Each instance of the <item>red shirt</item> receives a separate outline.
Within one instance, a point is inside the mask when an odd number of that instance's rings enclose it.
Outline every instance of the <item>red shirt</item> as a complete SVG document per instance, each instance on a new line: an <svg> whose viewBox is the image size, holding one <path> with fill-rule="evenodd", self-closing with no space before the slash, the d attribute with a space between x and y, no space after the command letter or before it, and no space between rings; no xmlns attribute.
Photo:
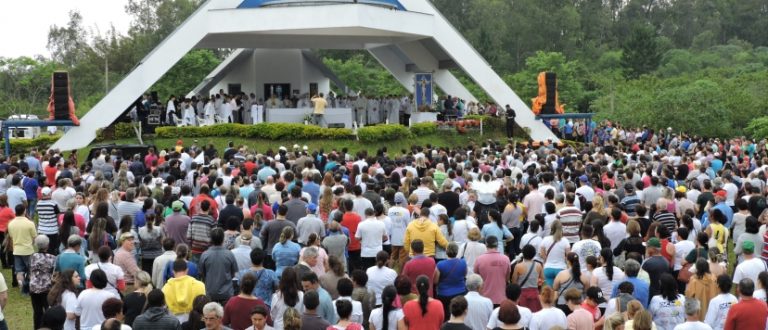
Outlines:
<svg viewBox="0 0 768 330"><path fill-rule="evenodd" d="M477 258L474 265L474 272L482 277L484 281L481 293L495 304L499 304L506 299L505 293L507 281L510 277L511 268L509 259L506 255L502 254L497 251L488 251Z"/></svg>
<svg viewBox="0 0 768 330"><path fill-rule="evenodd" d="M199 213L200 209L200 203L204 200L208 200L210 204L210 208L208 214L212 216L214 219L218 219L218 205L214 199L209 196L204 194L201 194L195 197L194 197L190 204L191 204L190 209L189 216L191 217Z"/></svg>
<svg viewBox="0 0 768 330"><path fill-rule="evenodd" d="M150 168L154 165L152 163L156 160L158 160L158 158L155 154L151 153L149 154L147 154L144 159L144 163L146 168ZM159 161L158 164L159 166Z"/></svg>
<svg viewBox="0 0 768 330"><path fill-rule="evenodd" d="M409 330L436 330L440 328L444 320L444 312L442 303L438 300L430 299L427 305L427 313L422 315L422 311L418 300L413 300L406 303L403 309L405 320Z"/></svg>
<svg viewBox="0 0 768 330"><path fill-rule="evenodd" d="M9 222L15 218L15 211L10 209L10 207L3 207L1 208L0 209L0 232L4 232L3 233L7 232Z"/></svg>
<svg viewBox="0 0 768 330"><path fill-rule="evenodd" d="M583 309L589 312L592 316L593 317L593 321L598 321L601 317L601 312L598 306L592 306L588 303L585 301L579 306Z"/></svg>
<svg viewBox="0 0 768 330"><path fill-rule="evenodd" d="M354 212L346 212L342 218L341 225L349 230L350 240L348 247L348 251L361 251L361 244L359 240L355 238L355 234L357 230L358 226L361 221L361 217Z"/></svg>
<svg viewBox="0 0 768 330"><path fill-rule="evenodd" d="M422 255L415 256L405 264L402 270L402 274L409 278L412 284L412 289L410 290L414 293L418 293L416 286L416 280L419 276L424 275L428 277L430 285L429 286L429 296L432 297L433 279L436 268L436 264L433 258Z"/></svg>
<svg viewBox="0 0 768 330"><path fill-rule="evenodd" d="M235 330L244 330L252 325L250 317L252 309L257 306L262 306L266 308L269 313L269 308L260 298L252 299L248 299L237 296L235 296L228 301L224 308L224 315L222 321L223 324L228 326ZM268 312L267 323L271 323L271 321Z"/></svg>
<svg viewBox="0 0 768 330"><path fill-rule="evenodd" d="M731 306L731 307L727 315L724 330L748 329L765 329L766 323L768 316L768 305L763 301L750 297L748 298L743 298L737 303Z"/></svg>
<svg viewBox="0 0 768 330"><path fill-rule="evenodd" d="M46 178L46 185L50 187L55 187L56 185L56 177L57 167L55 166L46 166L44 170L44 171Z"/></svg>
<svg viewBox="0 0 768 330"><path fill-rule="evenodd" d="M273 212L271 207L267 204L263 204L261 208L262 212L262 219L266 221L273 220L274 218ZM255 215L257 210L259 209L258 204L251 206L250 211L251 215Z"/></svg>
<svg viewBox="0 0 768 330"><path fill-rule="evenodd" d="M252 175L257 165L253 162L251 161L247 161L244 165L247 175L250 176Z"/></svg>

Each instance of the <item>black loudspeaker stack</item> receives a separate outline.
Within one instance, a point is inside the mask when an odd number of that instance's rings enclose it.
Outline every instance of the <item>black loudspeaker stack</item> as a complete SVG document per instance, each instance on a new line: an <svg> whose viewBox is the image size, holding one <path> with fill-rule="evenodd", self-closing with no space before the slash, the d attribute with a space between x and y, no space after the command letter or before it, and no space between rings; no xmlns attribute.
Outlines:
<svg viewBox="0 0 768 330"><path fill-rule="evenodd" d="M557 77L555 73L551 72L546 72L545 75L546 97L546 101L542 108L541 113L544 114L556 114L556 104L557 82Z"/></svg>
<svg viewBox="0 0 768 330"><path fill-rule="evenodd" d="M70 120L69 105L69 93L68 72L54 72L53 77L53 91L54 113L54 119L59 120Z"/></svg>

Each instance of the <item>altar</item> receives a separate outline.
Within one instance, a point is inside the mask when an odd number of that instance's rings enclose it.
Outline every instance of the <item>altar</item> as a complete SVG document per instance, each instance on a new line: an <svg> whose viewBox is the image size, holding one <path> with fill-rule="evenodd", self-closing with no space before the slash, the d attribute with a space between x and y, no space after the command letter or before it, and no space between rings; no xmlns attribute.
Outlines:
<svg viewBox="0 0 768 330"><path fill-rule="evenodd" d="M303 123L306 116L314 111L312 108L266 108L266 122L275 123ZM338 127L338 124L343 125L343 128L352 128L353 118L353 112L351 108L326 108L324 118L329 127Z"/></svg>
<svg viewBox="0 0 768 330"><path fill-rule="evenodd" d="M437 112L415 112L411 114L410 121L410 125L426 122L436 122L437 120Z"/></svg>

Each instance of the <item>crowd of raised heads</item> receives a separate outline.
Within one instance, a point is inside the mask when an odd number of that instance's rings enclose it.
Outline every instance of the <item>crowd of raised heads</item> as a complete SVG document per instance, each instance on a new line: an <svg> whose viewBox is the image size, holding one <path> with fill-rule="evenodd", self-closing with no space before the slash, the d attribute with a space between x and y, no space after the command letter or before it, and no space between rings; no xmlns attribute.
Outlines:
<svg viewBox="0 0 768 330"><path fill-rule="evenodd" d="M641 129L631 138L617 126L603 125L597 144L560 148L489 141L479 144L449 147L418 146L398 151L381 149L374 153L311 149L297 145L264 150L231 144L222 150L179 140L174 147L131 156L107 149L88 161L52 150L0 158L0 232L4 238L0 262L13 270L10 288L0 280L0 306L31 303L35 329L388 329L765 329L767 317L766 172L768 161L764 141L703 138ZM8 290L20 290L30 300L7 301ZM1 317L0 328L20 329Z"/></svg>

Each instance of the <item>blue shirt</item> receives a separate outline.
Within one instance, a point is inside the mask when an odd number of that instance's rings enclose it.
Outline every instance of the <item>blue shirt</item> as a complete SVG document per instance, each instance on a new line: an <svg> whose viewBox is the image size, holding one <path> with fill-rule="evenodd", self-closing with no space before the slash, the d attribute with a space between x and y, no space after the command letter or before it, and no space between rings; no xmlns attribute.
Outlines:
<svg viewBox="0 0 768 330"><path fill-rule="evenodd" d="M79 273L81 280L81 287L85 287L85 280L86 278L84 270L86 258L82 256L69 250L66 250L59 255L58 255L56 260L55 267L55 271L60 272L67 269L73 269Z"/></svg>
<svg viewBox="0 0 768 330"><path fill-rule="evenodd" d="M318 200L320 192L320 186L315 183L311 181L307 182L304 182L303 186L302 191L308 193L311 197L311 202L317 204L318 204Z"/></svg>
<svg viewBox="0 0 768 330"><path fill-rule="evenodd" d="M498 238L498 242L499 246L498 251L505 251L504 246L504 238L513 236L509 230L506 226L499 227L494 221L483 226L481 231L482 237L486 238L489 236L494 236Z"/></svg>
<svg viewBox="0 0 768 330"><path fill-rule="evenodd" d="M733 216L733 210L723 202L720 202L713 207L714 209L718 209L724 214L726 218L726 222L724 225L726 228L731 229ZM710 223L708 218L709 212L704 212L701 220L702 222L702 228L706 228Z"/></svg>
<svg viewBox="0 0 768 330"><path fill-rule="evenodd" d="M38 182L36 179L28 177L24 177L23 179L23 183L22 185L27 197L27 200L36 200L38 196L37 194L38 186L39 188Z"/></svg>
<svg viewBox="0 0 768 330"><path fill-rule="evenodd" d="M334 307L333 301L330 295L326 290L319 286L316 290L319 296L320 304L318 308L317 312L321 317L327 321L332 324L337 324L338 320L337 314Z"/></svg>
<svg viewBox="0 0 768 330"><path fill-rule="evenodd" d="M437 289L438 296L449 297L466 293L466 286L465 279L467 272L467 265L465 259L454 259L456 258L443 260L437 263L437 268L440 274Z"/></svg>
<svg viewBox="0 0 768 330"><path fill-rule="evenodd" d="M286 241L286 243L279 243L275 244L272 250L272 259L274 260L276 267L276 274L279 278L285 268L294 266L298 263L300 251L300 245L292 241Z"/></svg>
<svg viewBox="0 0 768 330"><path fill-rule="evenodd" d="M648 308L649 296L649 285L642 280L635 277L627 277L624 281L629 282L634 286L633 296L642 303L644 308ZM617 297L619 284L618 284L613 287L611 297Z"/></svg>
<svg viewBox="0 0 768 330"><path fill-rule="evenodd" d="M252 293L255 296L263 300L267 305L271 307L271 299L272 295L275 291L274 288L278 286L279 282L278 276L276 274L273 270L264 268L260 270L246 269L240 271L238 275L239 280L247 273L252 273L256 279L256 284Z"/></svg>
<svg viewBox="0 0 768 330"><path fill-rule="evenodd" d="M196 279L199 280L199 274L197 266L194 262L187 261L187 275ZM173 262L167 262L164 274L164 278L166 283L170 279L174 277L173 270Z"/></svg>

